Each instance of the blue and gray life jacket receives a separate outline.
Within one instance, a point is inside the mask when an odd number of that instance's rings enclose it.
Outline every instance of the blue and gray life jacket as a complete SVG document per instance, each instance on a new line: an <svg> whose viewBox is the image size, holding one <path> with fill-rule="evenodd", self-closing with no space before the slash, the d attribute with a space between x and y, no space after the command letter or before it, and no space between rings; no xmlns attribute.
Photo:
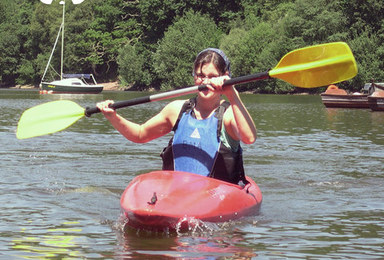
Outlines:
<svg viewBox="0 0 384 260"><path fill-rule="evenodd" d="M241 180L246 184L243 165L242 152L240 145L237 152L233 152L231 148L226 147L221 141L220 136L222 132L223 122L223 115L230 104L226 101L221 104L215 111L213 115L208 118L201 120L196 119L193 111L196 101L196 97L185 102L180 112L177 120L173 129L174 135L167 146L161 154L163 161L163 170L173 170L190 172L218 179L237 184Z"/></svg>

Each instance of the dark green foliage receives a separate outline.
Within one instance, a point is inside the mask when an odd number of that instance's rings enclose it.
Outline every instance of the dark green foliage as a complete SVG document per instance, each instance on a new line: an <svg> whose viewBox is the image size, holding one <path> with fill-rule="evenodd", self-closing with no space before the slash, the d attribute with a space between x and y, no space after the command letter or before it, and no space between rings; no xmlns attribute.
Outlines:
<svg viewBox="0 0 384 260"><path fill-rule="evenodd" d="M152 79L151 75L147 69L146 71L146 64L147 64L145 55L141 53L137 45L133 46L128 44L121 48L118 56L118 60L120 80L123 85L131 85L138 89L144 88L152 84Z"/></svg>
<svg viewBox="0 0 384 260"><path fill-rule="evenodd" d="M350 45L358 64L359 74L353 79L338 85L351 91L358 91L364 84L372 79L378 82L384 82L384 6L380 0L359 0L355 1L343 0L272 0L223 0L204 1L190 0L186 1L170 0L86 0L79 5L73 5L70 0L66 0L65 45L65 62L64 73L94 73L99 81L120 79L122 84L136 87L138 89L154 88L159 89L170 89L192 84L191 69L195 55L205 47L218 47L223 49L231 60L234 77L263 71L275 67L284 54L294 49L315 44L337 41L345 41ZM0 5L0 86L7 86L17 84L39 84L61 23L62 6L55 0L52 5L45 5L37 0L1 0ZM267 93L286 93L292 91L294 87L280 80L272 80L252 83L239 87L240 90ZM59 53L60 41L51 64L58 73L60 64ZM47 75L50 79L57 78L56 71L50 70Z"/></svg>
<svg viewBox="0 0 384 260"><path fill-rule="evenodd" d="M218 47L219 41L222 34L213 21L207 16L192 12L187 12L185 16L176 21L165 33L164 37L160 41L156 52L154 55L154 66L157 76L161 81L161 89L166 90L193 84L192 71L192 65L198 52L209 47Z"/></svg>

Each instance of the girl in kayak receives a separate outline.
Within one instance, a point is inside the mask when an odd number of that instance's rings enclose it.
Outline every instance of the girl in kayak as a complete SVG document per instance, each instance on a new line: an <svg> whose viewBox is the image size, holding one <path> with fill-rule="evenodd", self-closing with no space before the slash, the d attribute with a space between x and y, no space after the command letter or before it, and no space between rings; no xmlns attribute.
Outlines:
<svg viewBox="0 0 384 260"><path fill-rule="evenodd" d="M230 78L230 63L227 57L220 49L208 48L198 54L193 65L193 76L196 85L207 85L208 90L199 92L196 97L189 100L175 100L166 105L159 113L142 124L137 124L126 119L117 114L115 110L109 107L114 102L110 100L98 103L97 106L104 115L119 132L129 140L138 143L145 143L174 131L174 135L169 144L163 151L161 155L163 159L163 170L173 170L190 172L215 178L237 184L241 180L245 182L242 157L242 149L240 145L240 141L246 144L253 144L256 139L256 127L234 86L227 86L223 87L223 83ZM226 96L229 101L222 100L222 95Z"/></svg>

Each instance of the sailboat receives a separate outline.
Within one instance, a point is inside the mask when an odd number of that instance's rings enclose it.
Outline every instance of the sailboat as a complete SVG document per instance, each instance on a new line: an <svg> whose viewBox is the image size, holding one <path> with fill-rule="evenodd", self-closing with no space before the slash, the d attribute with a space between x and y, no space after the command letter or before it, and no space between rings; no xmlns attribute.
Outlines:
<svg viewBox="0 0 384 260"><path fill-rule="evenodd" d="M95 94L100 93L103 89L103 85L98 85L93 75L91 74L64 74L63 71L64 40L64 31L65 9L65 0L61 0L59 4L63 5L62 22L57 35L53 48L46 67L40 84L40 93L62 93L85 94ZM50 63L60 36L61 33L61 62L60 79L55 81L49 82L44 81L47 71L50 66ZM85 0L72 0L72 4L79 4ZM51 4L53 0L39 0L46 4ZM90 79L92 82L90 85L88 82Z"/></svg>

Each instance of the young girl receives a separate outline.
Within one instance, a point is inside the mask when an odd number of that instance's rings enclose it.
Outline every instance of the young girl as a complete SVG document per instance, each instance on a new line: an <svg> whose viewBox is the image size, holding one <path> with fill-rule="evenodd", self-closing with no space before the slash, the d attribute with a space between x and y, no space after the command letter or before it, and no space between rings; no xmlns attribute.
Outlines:
<svg viewBox="0 0 384 260"><path fill-rule="evenodd" d="M117 114L115 110L109 107L114 101L109 100L96 104L104 115L119 132L129 140L138 143L145 143L174 131L174 136L161 155L163 159L163 169L191 172L219 179L233 183L237 183L241 180L245 182L240 141L246 144L252 144L256 139L256 127L251 117L243 104L237 91L232 85L223 87L223 83L230 78L230 62L220 49L208 48L198 54L194 63L193 72L194 80L196 85L208 85L208 90L199 92L195 98L188 100L177 100L168 104L156 115L143 124L137 124L129 121ZM226 96L229 102L222 99L222 95Z"/></svg>

